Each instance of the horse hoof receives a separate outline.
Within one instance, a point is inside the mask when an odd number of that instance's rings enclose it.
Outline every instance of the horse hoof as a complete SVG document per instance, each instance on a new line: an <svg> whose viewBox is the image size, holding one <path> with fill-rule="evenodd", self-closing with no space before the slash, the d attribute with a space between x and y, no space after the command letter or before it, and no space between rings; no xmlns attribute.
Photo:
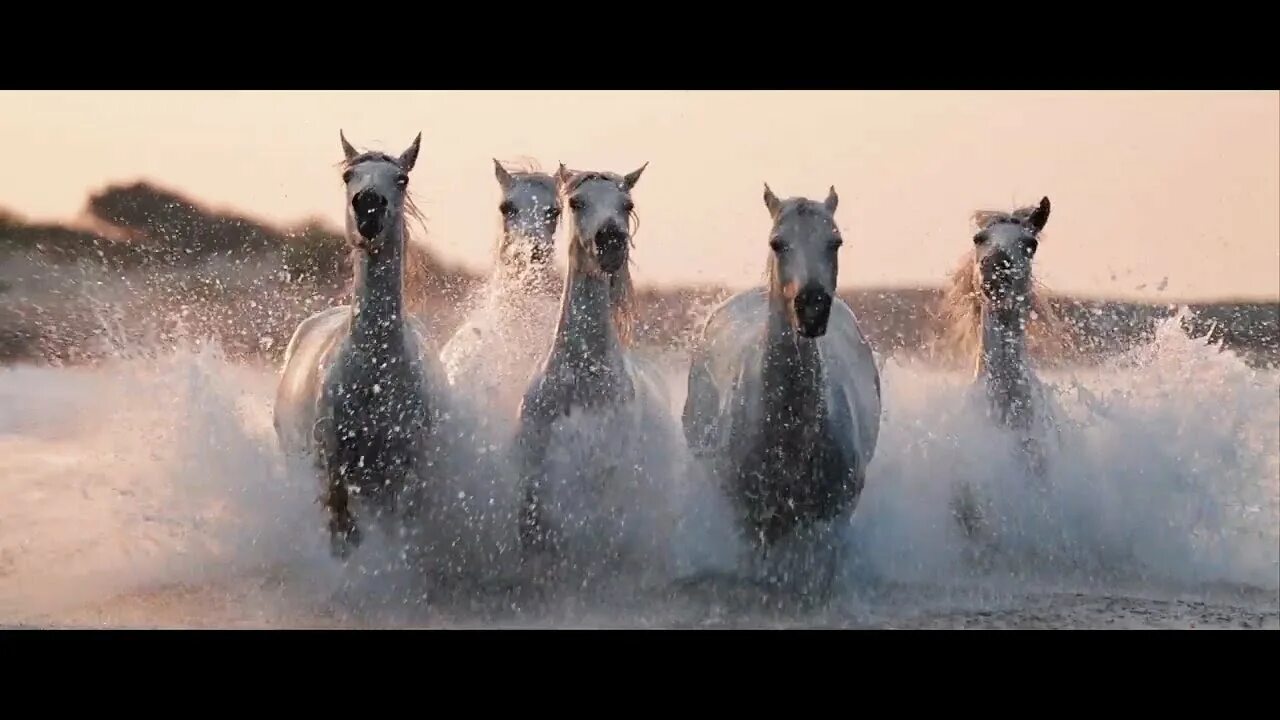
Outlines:
<svg viewBox="0 0 1280 720"><path fill-rule="evenodd" d="M349 559L353 552L362 543L362 537L358 528L353 524L344 530L331 530L330 537L330 553L333 558L343 561Z"/></svg>

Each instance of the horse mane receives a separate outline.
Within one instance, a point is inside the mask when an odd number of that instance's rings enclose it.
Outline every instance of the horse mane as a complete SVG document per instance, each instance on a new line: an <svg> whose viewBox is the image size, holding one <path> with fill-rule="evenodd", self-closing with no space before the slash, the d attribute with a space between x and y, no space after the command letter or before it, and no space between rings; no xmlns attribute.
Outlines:
<svg viewBox="0 0 1280 720"><path fill-rule="evenodd" d="M963 363L975 357L980 344L982 300L973 266L973 251L965 253L949 276L948 284L938 304L936 314L942 328L931 349L935 358ZM1047 289L1035 275L1033 263L1029 294L1030 312L1026 329L1028 351L1032 356L1059 354L1065 347L1066 340L1061 321L1046 298ZM978 231L999 223L1022 223L1036 210L1033 205L1011 211L979 210L972 213L970 220Z"/></svg>
<svg viewBox="0 0 1280 720"><path fill-rule="evenodd" d="M510 161L501 161L502 166L508 173L514 176L525 175L545 175L553 180L552 176L542 170L540 165L536 159L522 155L518 160Z"/></svg>
<svg viewBox="0 0 1280 720"><path fill-rule="evenodd" d="M610 301L612 317L618 337L624 347L630 346L633 341L637 310L634 285L631 272L632 258L629 250L626 262L620 270L610 276ZM624 181L624 177L616 173L604 171L571 171L572 177L565 185L564 192L572 192L589 180L605 180L621 185ZM630 225L629 229L631 248L634 248L635 238L640 225L638 213L633 206L629 214Z"/></svg>
<svg viewBox="0 0 1280 720"><path fill-rule="evenodd" d="M415 219L422 234L426 235L426 217L417 205L411 192L406 189L404 199L404 208L401 215L403 248L402 255L402 294L408 314L420 315L425 314L429 308L432 262L433 258L424 245L414 240L417 236L408 220ZM381 161L399 165L398 158L376 151L367 151L340 162L338 167L344 171L366 161ZM354 290L354 276L350 275L343 294L349 302ZM348 253L348 266L353 266L359 249L353 248Z"/></svg>

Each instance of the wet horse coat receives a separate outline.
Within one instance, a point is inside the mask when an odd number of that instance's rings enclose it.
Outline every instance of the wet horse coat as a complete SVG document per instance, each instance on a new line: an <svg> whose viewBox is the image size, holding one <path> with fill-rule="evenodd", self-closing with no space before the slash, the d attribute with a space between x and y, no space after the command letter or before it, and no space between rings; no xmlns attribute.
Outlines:
<svg viewBox="0 0 1280 720"><path fill-rule="evenodd" d="M516 447L522 470L520 536L526 559L550 562L564 570L571 544L584 551L573 564L579 570L613 565L625 556L643 558L645 571L662 571L661 547L670 532L636 519L663 514L665 495L656 489L672 477L670 447L680 447L678 431L671 419L661 381L629 348L633 291L629 271L631 192L644 168L624 176L601 172L571 173L562 166L557 176L572 213L569 263L554 340L542 366L532 379L522 401ZM571 536L589 544L571 542Z"/></svg>
<svg viewBox="0 0 1280 720"><path fill-rule="evenodd" d="M301 322L287 346L274 409L274 425L283 450L311 457L323 476L322 502L328 512L332 555L345 558L362 540L354 512L358 504L384 519L415 516L422 499L419 484L429 481L445 383L421 323L406 317L403 292L405 241L404 212L408 175L416 160L421 136L398 159L377 153L358 154L343 138L348 205L347 237L354 249L354 282L352 304L324 310Z"/></svg>
<svg viewBox="0 0 1280 720"><path fill-rule="evenodd" d="M1020 456L1035 489L1047 489L1046 441L1052 438L1049 397L1031 365L1028 349L1028 328L1033 321L1047 322L1051 311L1037 294L1032 268L1041 233L1050 216L1051 204L1046 196L1036 205L1009 212L981 211L974 214L977 231L973 237L973 249L954 276L945 301L952 345L962 345L974 355L975 371L968 398L979 405L994 425L1012 433L1016 439ZM985 505L970 484L961 485L952 505L957 519L966 535L993 547L994 536Z"/></svg>
<svg viewBox="0 0 1280 720"><path fill-rule="evenodd" d="M766 203L774 220L768 288L743 291L718 306L709 316L692 355L683 418L685 437L694 454L707 460L710 471L737 508L742 528L759 558L787 537L807 534L818 526L851 514L860 498L879 434L880 390L877 366L852 310L836 296L835 250L840 242L833 215L836 204L834 189L824 204L803 199L779 200L766 188ZM834 572L834 547L827 572Z"/></svg>

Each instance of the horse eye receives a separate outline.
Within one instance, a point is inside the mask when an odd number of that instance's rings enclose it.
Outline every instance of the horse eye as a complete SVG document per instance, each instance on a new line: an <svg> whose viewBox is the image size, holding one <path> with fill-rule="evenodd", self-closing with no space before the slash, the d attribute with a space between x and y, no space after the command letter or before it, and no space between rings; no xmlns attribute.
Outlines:
<svg viewBox="0 0 1280 720"><path fill-rule="evenodd" d="M354 176L354 171L349 169L344 172L342 176L343 183L349 184Z"/></svg>
<svg viewBox="0 0 1280 720"><path fill-rule="evenodd" d="M569 204L570 208L576 211L581 210L583 206L583 203L581 199L575 196L569 199Z"/></svg>
<svg viewBox="0 0 1280 720"><path fill-rule="evenodd" d="M1035 254L1038 248L1038 242L1035 238L1031 238L1025 241L1025 247L1026 251L1029 256Z"/></svg>
<svg viewBox="0 0 1280 720"><path fill-rule="evenodd" d="M513 203L509 201L505 201L499 205L499 209L502 214L508 216L515 214L516 209Z"/></svg>
<svg viewBox="0 0 1280 720"><path fill-rule="evenodd" d="M984 233L978 233L973 236L973 241L975 245L980 245L986 242L986 237Z"/></svg>
<svg viewBox="0 0 1280 720"><path fill-rule="evenodd" d="M775 237L770 239L770 246L773 251L778 253L783 252L786 248L785 242L781 238Z"/></svg>
<svg viewBox="0 0 1280 720"><path fill-rule="evenodd" d="M409 179L407 174L402 174L397 177L395 182L399 187L403 188L407 186Z"/></svg>
<svg viewBox="0 0 1280 720"><path fill-rule="evenodd" d="M553 206L546 209L545 214L550 219L554 219L560 216L561 212L560 208Z"/></svg>
<svg viewBox="0 0 1280 720"><path fill-rule="evenodd" d="M626 200L623 204L622 208L625 213L631 213L634 209L634 203L630 200Z"/></svg>

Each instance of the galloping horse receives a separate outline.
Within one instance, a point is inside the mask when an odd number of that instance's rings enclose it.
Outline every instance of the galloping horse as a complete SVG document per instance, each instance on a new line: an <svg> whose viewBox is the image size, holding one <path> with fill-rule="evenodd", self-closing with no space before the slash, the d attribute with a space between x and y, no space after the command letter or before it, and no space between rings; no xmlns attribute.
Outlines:
<svg viewBox="0 0 1280 720"><path fill-rule="evenodd" d="M529 171L509 171L495 159L495 176L503 195L498 208L503 226L497 246L496 266L470 316L460 325L441 352L441 359L453 385L463 388L495 418L512 417L530 377L546 354L548 339L554 330L559 282L554 266L555 235L562 212L555 178L545 173Z"/></svg>
<svg viewBox="0 0 1280 720"><path fill-rule="evenodd" d="M1033 274L1033 261L1052 206L1046 196L1035 206L1009 211L977 211L972 218L977 230L973 238L973 247L956 270L943 302L947 334L944 339L952 348L971 354L975 365L973 389L993 423L1016 434L1033 480L1045 479L1044 429L1049 405L1028 357L1028 329L1034 324L1051 324L1053 316L1037 292ZM965 486L953 507L965 532L972 536L987 533L982 514L970 490Z"/></svg>
<svg viewBox="0 0 1280 720"><path fill-rule="evenodd" d="M540 371L532 379L520 405L516 448L522 468L520 487L523 501L519 522L520 540L526 560L549 561L563 569L570 536L589 538L591 556L573 563L579 571L600 561L612 565L627 550L645 558L647 569L659 571L661 544L669 532L639 519L634 512L661 514L665 497L653 488L671 477L672 450L681 444L659 376L629 350L633 318L633 289L629 265L634 207L631 195L645 167L625 175L596 171L570 172L562 164L557 174L559 190L566 197L571 219L568 268L554 340Z"/></svg>
<svg viewBox="0 0 1280 720"><path fill-rule="evenodd" d="M388 520L402 509L409 518L416 512L415 483L429 482L435 444L432 436L437 427L446 383L434 355L428 351L425 326L405 315L406 212L416 212L408 192L409 175L419 154L421 133L398 158L376 152L359 153L340 132L344 155L342 179L346 190L346 236L353 249L354 278L351 305L333 307L310 316L298 326L287 347L274 408L274 426L285 452L309 454L323 475L322 502L328 512L331 555L345 559L362 540L354 515L354 500L365 502L378 518Z"/></svg>
<svg viewBox="0 0 1280 720"><path fill-rule="evenodd" d="M828 596L839 560L839 539L832 536L836 519L851 515L859 501L880 431L880 378L873 354L850 307L837 296L838 250L843 242L834 217L839 200L833 186L823 203L804 198L778 199L766 184L763 199L773 222L769 237L768 288L740 292L711 312L692 354L683 422L686 440L696 456L708 459L712 476L724 487L735 507L752 548L753 563L762 563L784 537L802 536L813 560L825 544L825 568L819 568L819 595ZM825 526L825 538L814 536Z"/></svg>

